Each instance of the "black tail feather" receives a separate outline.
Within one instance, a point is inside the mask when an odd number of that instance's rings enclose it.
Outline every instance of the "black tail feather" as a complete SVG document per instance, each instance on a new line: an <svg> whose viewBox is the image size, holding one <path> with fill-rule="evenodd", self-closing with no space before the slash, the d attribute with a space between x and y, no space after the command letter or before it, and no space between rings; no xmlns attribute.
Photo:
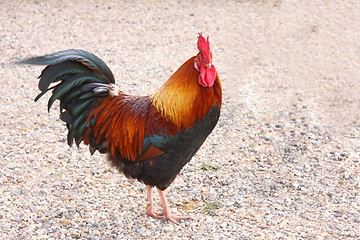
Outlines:
<svg viewBox="0 0 360 240"><path fill-rule="evenodd" d="M20 64L46 65L54 65L62 62L69 61L74 61L79 62L83 64L92 70L100 75L102 75L109 80L110 83L115 83L114 77L111 71L107 65L99 58L93 54L83 50L73 49L61 51L55 53L43 56L27 59L17 62Z"/></svg>
<svg viewBox="0 0 360 240"><path fill-rule="evenodd" d="M96 56L86 51L71 49L44 56L27 59L18 63L27 64L48 65L41 73L38 86L41 92L35 99L35 102L50 90L54 90L48 102L48 109L49 111L56 99L60 99L60 119L66 123L69 130L67 138L67 142L71 146L74 139L77 147L83 139L83 135L87 129L87 117L94 102L100 97L108 96L113 89L112 85L115 81L112 72L104 62ZM57 82L61 82L54 86L50 86Z"/></svg>

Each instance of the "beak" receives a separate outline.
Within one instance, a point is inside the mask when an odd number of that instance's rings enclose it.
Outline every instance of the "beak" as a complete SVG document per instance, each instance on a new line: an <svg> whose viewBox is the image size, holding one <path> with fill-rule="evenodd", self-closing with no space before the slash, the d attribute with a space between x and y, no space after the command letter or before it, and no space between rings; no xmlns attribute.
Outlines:
<svg viewBox="0 0 360 240"><path fill-rule="evenodd" d="M212 64L211 63L208 63L204 65L210 69L211 69Z"/></svg>

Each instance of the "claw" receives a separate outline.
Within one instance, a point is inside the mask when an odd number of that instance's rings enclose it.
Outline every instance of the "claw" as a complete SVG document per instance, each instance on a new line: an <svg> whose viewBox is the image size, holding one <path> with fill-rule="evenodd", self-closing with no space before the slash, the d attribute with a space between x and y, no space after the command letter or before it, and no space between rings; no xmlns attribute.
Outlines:
<svg viewBox="0 0 360 240"><path fill-rule="evenodd" d="M181 215L172 213L171 213L166 216L164 216L164 218L171 222L175 224L179 225L181 224L177 221L180 220L187 219L194 220L194 218L190 216Z"/></svg>

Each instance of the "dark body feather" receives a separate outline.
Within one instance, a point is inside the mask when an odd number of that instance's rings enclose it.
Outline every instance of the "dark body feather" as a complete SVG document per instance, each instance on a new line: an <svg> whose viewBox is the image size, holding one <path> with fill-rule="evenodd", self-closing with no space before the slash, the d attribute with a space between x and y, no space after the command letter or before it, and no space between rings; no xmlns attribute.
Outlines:
<svg viewBox="0 0 360 240"><path fill-rule="evenodd" d="M66 123L69 130L67 139L70 146L74 139L78 146L82 140L88 145L92 154L97 150L101 153L106 153L111 163L128 177L137 179L147 185L155 186L162 190L166 189L175 178L182 168L194 155L214 128L220 116L221 102L221 85L218 75L213 87L205 88L199 85L197 81L199 73L193 66L194 56L185 62L161 88L151 96L130 96L114 89L114 78L109 68L98 58L93 54L80 50L68 50L45 56L26 60L21 63L48 65L43 71L40 77L39 88L42 92L38 95L37 100L52 88L53 94L50 98L48 106L49 110L55 99L60 99L60 118ZM55 87L50 85L59 82Z"/></svg>

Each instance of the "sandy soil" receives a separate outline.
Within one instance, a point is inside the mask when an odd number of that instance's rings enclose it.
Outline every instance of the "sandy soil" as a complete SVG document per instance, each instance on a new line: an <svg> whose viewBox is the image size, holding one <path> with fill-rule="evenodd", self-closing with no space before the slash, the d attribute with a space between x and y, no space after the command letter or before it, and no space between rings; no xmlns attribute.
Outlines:
<svg viewBox="0 0 360 240"><path fill-rule="evenodd" d="M105 1L66 1L0 1L0 82L1 143L0 152L0 239L162 239L356 239L360 238L360 199L359 192L360 170L360 2L355 0L331 1L242 0L234 1ZM221 120L209 139L168 190L170 204L180 211L195 215L196 221L182 221L182 227L142 215L146 205L144 185L130 181L110 168L100 155L91 156L85 147L69 149L65 143L65 128L58 118L57 109L47 113L45 97L35 104L33 100L38 92L36 79L42 67L19 66L12 63L21 59L71 48L79 48L95 53L107 63L114 73L119 88L128 93L139 95L152 93L186 60L197 53L196 42L198 31L210 36L214 62L222 81L224 100Z"/></svg>

